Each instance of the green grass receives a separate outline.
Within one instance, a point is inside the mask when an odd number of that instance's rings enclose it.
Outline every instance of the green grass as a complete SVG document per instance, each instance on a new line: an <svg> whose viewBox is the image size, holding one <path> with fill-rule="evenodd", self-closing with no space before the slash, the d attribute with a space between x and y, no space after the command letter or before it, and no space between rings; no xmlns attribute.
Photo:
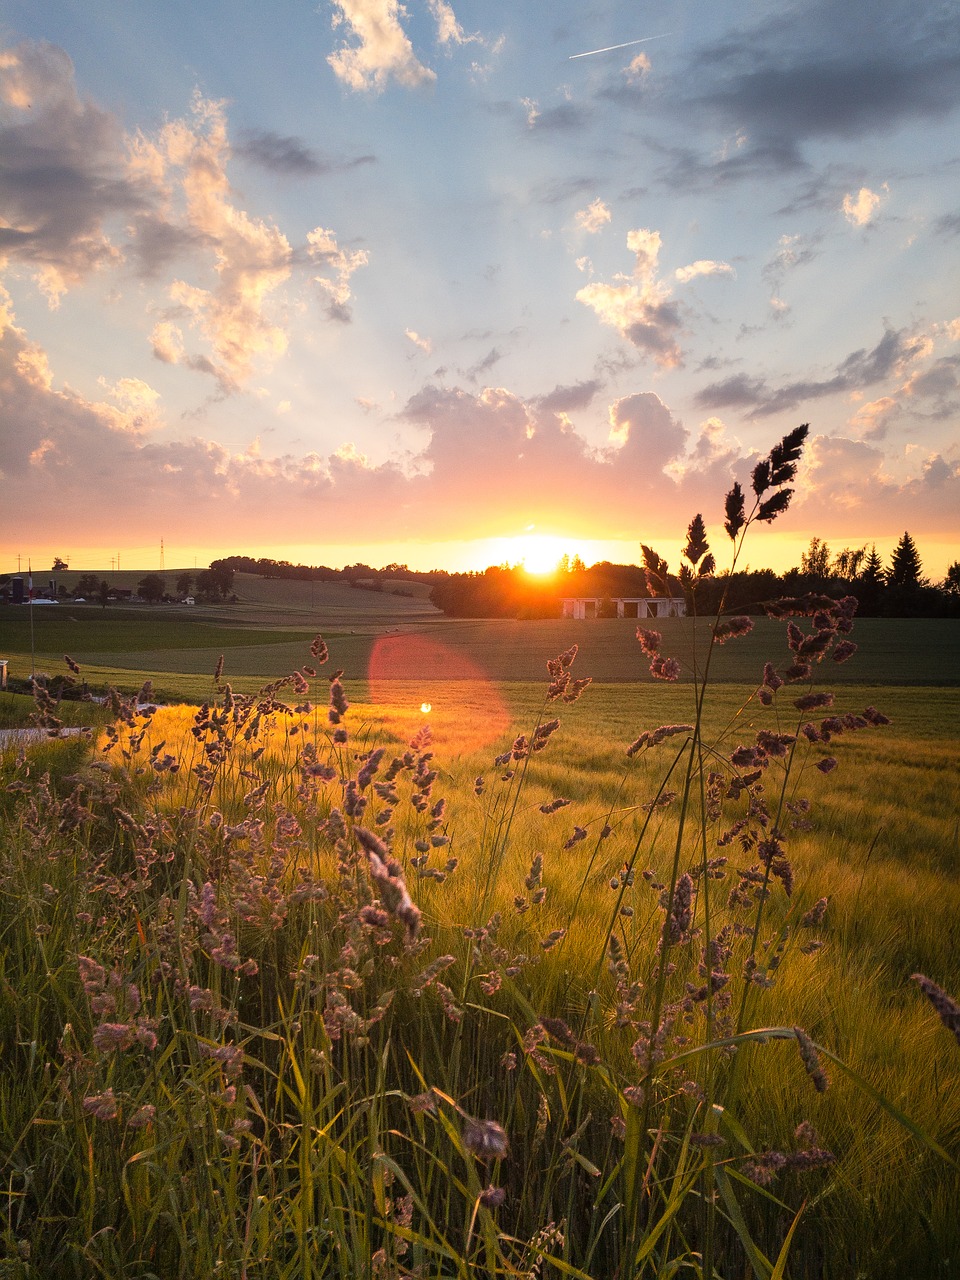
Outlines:
<svg viewBox="0 0 960 1280"><path fill-rule="evenodd" d="M151 677L168 697L203 697L196 677L211 676L220 653L225 654L225 677L246 689L309 661L308 644L318 629L336 644L337 660L350 681L364 681L379 662L390 679L435 684L465 673L497 683L541 680L548 659L574 641L582 647L577 664L597 681L654 685L635 638L636 623L629 620L466 621L445 619L405 620L401 614L318 613L314 629L306 629L304 615L237 612L224 608L213 617L186 617L163 609L64 615L51 610L35 622L36 667L52 675L61 670L64 652L79 660L91 684L117 683L128 689ZM862 685L960 685L960 619L862 619L855 633L860 648L852 668L826 661L817 670L817 680L830 685L846 682L852 672ZM711 673L714 682L759 683L764 661L790 662L780 623L758 618L753 633L715 652ZM9 658L11 676L30 675L29 623L22 613L9 610L0 618L0 655ZM657 622L666 646L684 663L683 682L693 678L695 645L703 645L709 623L667 619ZM349 598L371 595L379 605L394 598L340 588ZM279 618L298 619L300 628L268 626Z"/></svg>

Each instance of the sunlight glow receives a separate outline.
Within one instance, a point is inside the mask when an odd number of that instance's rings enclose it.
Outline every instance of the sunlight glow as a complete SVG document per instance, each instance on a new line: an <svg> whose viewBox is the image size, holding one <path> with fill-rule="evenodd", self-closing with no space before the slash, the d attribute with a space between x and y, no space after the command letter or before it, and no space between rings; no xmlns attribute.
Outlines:
<svg viewBox="0 0 960 1280"><path fill-rule="evenodd" d="M562 557L566 554L572 559L579 551L579 544L555 535L528 532L514 537L491 539L490 544L499 563L513 566L522 565L529 574L541 576L555 572Z"/></svg>
<svg viewBox="0 0 960 1280"><path fill-rule="evenodd" d="M420 709L422 713L427 714L432 710L432 704L428 702L422 702Z"/></svg>

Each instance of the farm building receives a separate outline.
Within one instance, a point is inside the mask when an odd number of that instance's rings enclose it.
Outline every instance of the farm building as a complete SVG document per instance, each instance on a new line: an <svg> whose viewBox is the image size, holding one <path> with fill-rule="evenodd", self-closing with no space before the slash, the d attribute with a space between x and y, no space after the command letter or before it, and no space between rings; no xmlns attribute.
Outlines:
<svg viewBox="0 0 960 1280"><path fill-rule="evenodd" d="M642 598L616 597L608 599L597 597L562 597L562 614L563 618L588 619L602 617L608 608L615 608L617 618L648 618L681 617L686 615L686 603L683 596L663 598Z"/></svg>

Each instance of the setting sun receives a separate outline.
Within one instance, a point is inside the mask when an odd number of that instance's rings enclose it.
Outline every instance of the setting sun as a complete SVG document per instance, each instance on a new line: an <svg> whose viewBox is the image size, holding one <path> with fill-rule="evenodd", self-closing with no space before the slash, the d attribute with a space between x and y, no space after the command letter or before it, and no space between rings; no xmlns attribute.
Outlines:
<svg viewBox="0 0 960 1280"><path fill-rule="evenodd" d="M522 565L528 573L540 576L555 572L564 554L572 559L574 555L580 554L579 545L558 536L528 532L514 537L491 539L490 546L497 563L513 565Z"/></svg>

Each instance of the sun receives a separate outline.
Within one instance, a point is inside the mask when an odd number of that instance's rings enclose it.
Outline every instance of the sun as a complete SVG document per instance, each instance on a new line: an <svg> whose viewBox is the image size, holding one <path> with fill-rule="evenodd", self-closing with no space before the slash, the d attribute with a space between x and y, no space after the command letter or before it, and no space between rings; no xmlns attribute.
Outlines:
<svg viewBox="0 0 960 1280"><path fill-rule="evenodd" d="M527 533L508 540L508 552L507 559L513 564L522 564L527 573L541 577L555 572L562 557L565 553L569 554L569 544L557 536L535 533Z"/></svg>

